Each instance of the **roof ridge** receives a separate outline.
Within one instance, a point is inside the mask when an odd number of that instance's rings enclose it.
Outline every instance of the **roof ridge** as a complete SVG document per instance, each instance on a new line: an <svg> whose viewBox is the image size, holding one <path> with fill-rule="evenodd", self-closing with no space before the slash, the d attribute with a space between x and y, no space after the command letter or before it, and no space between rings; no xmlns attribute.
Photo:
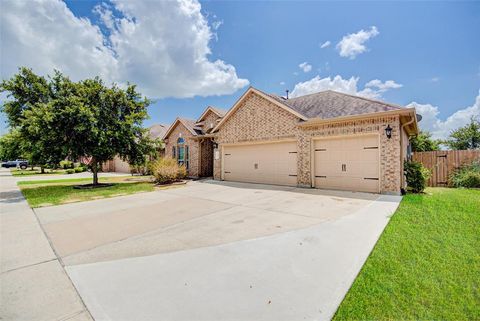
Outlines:
<svg viewBox="0 0 480 321"><path fill-rule="evenodd" d="M322 94L327 92L331 92L337 94L347 96L364 100L381 104L397 108L404 108L404 106L380 100L369 98L357 95L350 94L342 92L329 89L322 91L305 95L292 98L286 100L293 100L299 98Z"/></svg>

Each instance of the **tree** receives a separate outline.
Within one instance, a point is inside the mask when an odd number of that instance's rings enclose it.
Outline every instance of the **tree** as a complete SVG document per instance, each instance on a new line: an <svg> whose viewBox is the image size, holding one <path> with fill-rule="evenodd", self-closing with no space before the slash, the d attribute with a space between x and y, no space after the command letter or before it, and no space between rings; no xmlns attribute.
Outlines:
<svg viewBox="0 0 480 321"><path fill-rule="evenodd" d="M89 166L93 174L93 185L98 185L98 173L102 163L112 159L117 155L131 163L143 161L146 152L151 149L151 141L147 138L146 131L141 125L148 116L147 109L149 101L138 93L134 85L128 84L124 90L114 84L107 88L99 77L76 82L72 81L57 70L48 80L35 75L29 69L21 68L19 74L2 83L0 90L10 92L14 101L4 105L3 110L7 113L10 124L19 128L23 138L28 141L33 151L40 151L34 155L42 155L47 162L57 162L68 157L72 159L83 157L90 159ZM22 88L38 88L41 94L27 90L27 97L23 96Z"/></svg>
<svg viewBox="0 0 480 321"><path fill-rule="evenodd" d="M444 143L450 148L454 150L459 150L476 149L480 148L480 124L479 120L472 117L470 123L466 125L451 132L448 139Z"/></svg>
<svg viewBox="0 0 480 321"><path fill-rule="evenodd" d="M412 145L412 151L417 152L431 151L440 150L439 146L440 142L439 140L435 140L431 138L431 134L427 131L420 131L418 135L410 139L411 147Z"/></svg>
<svg viewBox="0 0 480 321"><path fill-rule="evenodd" d="M20 134L18 130L13 130L8 133L0 137L0 160L13 160L17 159L24 158L23 152L21 144L21 138Z"/></svg>

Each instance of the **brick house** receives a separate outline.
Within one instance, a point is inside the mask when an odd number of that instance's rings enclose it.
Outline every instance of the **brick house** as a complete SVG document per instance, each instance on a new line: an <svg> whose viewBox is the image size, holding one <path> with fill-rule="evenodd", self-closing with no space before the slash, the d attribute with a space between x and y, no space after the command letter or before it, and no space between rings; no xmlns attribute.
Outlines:
<svg viewBox="0 0 480 321"><path fill-rule="evenodd" d="M193 120L182 118L177 118L169 128L165 134L163 139L165 143L165 156L177 159L178 163L186 166L187 170L188 176L196 178L201 177L209 177L213 176L213 168L214 146L212 131L216 126L221 118L225 115L225 111L209 106L205 110L197 120Z"/></svg>
<svg viewBox="0 0 480 321"><path fill-rule="evenodd" d="M178 143L188 146L189 172L190 176L210 176L209 166L213 163L213 178L219 180L235 181L380 193L399 194L405 183L403 172L403 161L409 154L409 137L418 133L417 118L414 108L407 108L384 102L331 91L325 91L309 95L286 99L282 97L265 93L251 86L226 114L218 114L207 108L197 122L177 119L167 133L166 155L178 158Z"/></svg>

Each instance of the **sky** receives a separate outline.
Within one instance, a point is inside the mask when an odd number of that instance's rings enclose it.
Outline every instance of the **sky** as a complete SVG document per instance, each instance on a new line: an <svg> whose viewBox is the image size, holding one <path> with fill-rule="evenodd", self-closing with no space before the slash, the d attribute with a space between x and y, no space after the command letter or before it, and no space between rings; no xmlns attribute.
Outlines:
<svg viewBox="0 0 480 321"><path fill-rule="evenodd" d="M146 127L156 123L171 124L177 116L197 119L208 105L229 109L250 85L263 91L283 95L288 88L292 97L329 89L386 101L408 107L415 107L423 117L420 127L431 132L435 138L445 138L452 130L468 123L471 117L480 117L480 2L359 2L273 1L211 1L181 0L177 1L131 0L96 1L82 0L0 0L0 77L7 80L22 66L30 67L38 74L47 75L58 69L77 81L98 75L108 83L123 85L129 82L137 84L139 91L152 100ZM0 133L8 132L4 116L0 115ZM0 100L8 99L4 93Z"/></svg>

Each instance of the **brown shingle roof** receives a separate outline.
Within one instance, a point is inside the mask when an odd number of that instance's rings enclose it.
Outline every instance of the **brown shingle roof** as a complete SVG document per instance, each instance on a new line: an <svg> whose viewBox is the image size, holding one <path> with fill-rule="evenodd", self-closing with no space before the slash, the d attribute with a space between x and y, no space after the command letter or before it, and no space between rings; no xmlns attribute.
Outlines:
<svg viewBox="0 0 480 321"><path fill-rule="evenodd" d="M320 118L325 119L380 112L402 109L404 107L384 102L366 98L342 93L330 90L320 92L303 96L287 99L281 97L276 95L269 94L269 96L305 116L309 118Z"/></svg>
<svg viewBox="0 0 480 321"><path fill-rule="evenodd" d="M221 117L223 117L227 112L226 110L215 107L209 106Z"/></svg>
<svg viewBox="0 0 480 321"><path fill-rule="evenodd" d="M163 137L167 131L168 127L168 125L160 124L153 124L149 129L149 135L151 139L163 138Z"/></svg>

